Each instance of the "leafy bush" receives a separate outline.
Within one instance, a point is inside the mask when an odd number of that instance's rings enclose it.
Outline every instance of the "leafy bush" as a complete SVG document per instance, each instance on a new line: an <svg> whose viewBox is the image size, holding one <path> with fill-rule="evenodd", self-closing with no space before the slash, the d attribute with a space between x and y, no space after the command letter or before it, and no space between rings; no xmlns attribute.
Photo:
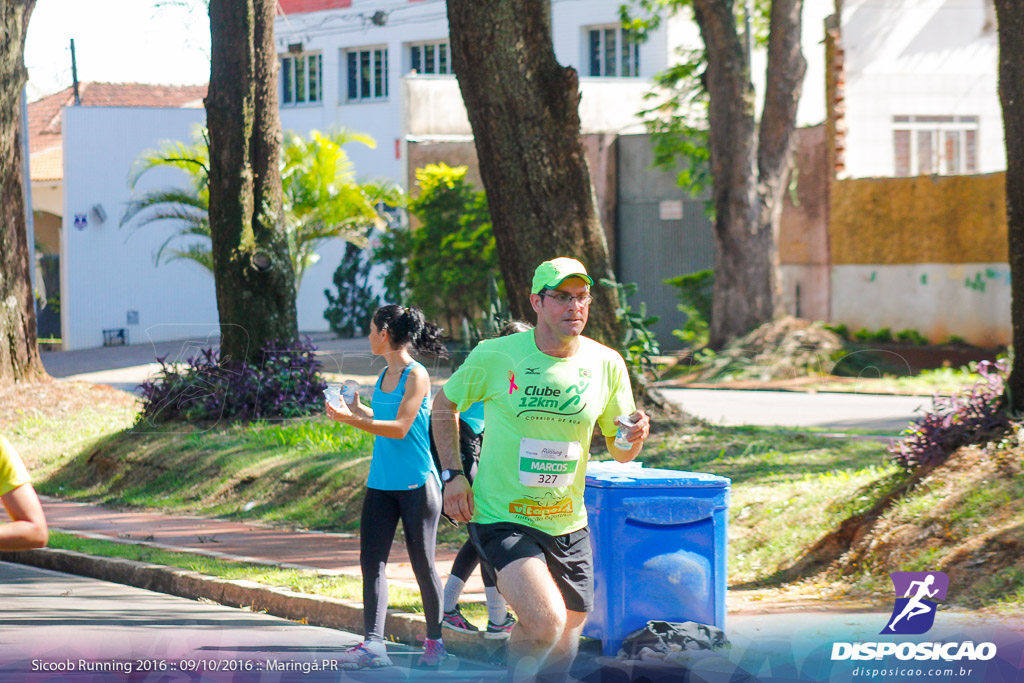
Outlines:
<svg viewBox="0 0 1024 683"><path fill-rule="evenodd" d="M618 303L615 314L623 329L623 338L620 344L620 350L632 377L643 378L643 372L647 370L656 375L656 368L652 357L661 353L654 332L648 328L660 319L658 316L646 316L646 303L640 302L638 310L634 311L627 299L637 291L637 283L620 283L602 277L599 284L616 289Z"/></svg>
<svg viewBox="0 0 1024 683"><path fill-rule="evenodd" d="M466 178L467 166L450 167L442 163L428 165L415 171L420 193L408 203L408 211L419 221L419 226L407 231L394 231L375 252L375 259L391 264L392 276L384 282L390 299L397 301L392 295L406 296L420 308L428 319L445 322L448 330L458 329L463 318L474 328L488 309L488 278L495 275L500 293L504 297L504 285L500 278L495 241L485 194L474 190Z"/></svg>
<svg viewBox="0 0 1024 683"><path fill-rule="evenodd" d="M904 437L890 448L890 453L899 465L908 470L938 465L957 449L967 445L990 442L1010 429L1011 422L1002 405L1005 381L1008 374L1008 361L1003 359L993 363L987 360L977 364L976 371L982 377L968 394L934 398L934 410L915 420L904 432Z"/></svg>
<svg viewBox="0 0 1024 683"><path fill-rule="evenodd" d="M843 323L825 323L823 327L845 340L850 340L850 332L848 326Z"/></svg>
<svg viewBox="0 0 1024 683"><path fill-rule="evenodd" d="M874 342L881 343L893 342L893 337L890 328L886 327L873 332L865 328L861 328L852 334L852 340L863 343L870 343Z"/></svg>
<svg viewBox="0 0 1024 683"><path fill-rule="evenodd" d="M184 366L166 363L166 356L157 359L162 367L157 377L141 384L143 406L138 422L208 422L222 419L249 420L289 418L320 412L323 402L322 391L327 387L320 374L321 365L315 354L316 348L308 339L289 344L267 343L252 363L220 360L218 351L210 348L201 351L200 356L189 358Z"/></svg>
<svg viewBox="0 0 1024 683"><path fill-rule="evenodd" d="M691 347L705 346L708 340L712 309L712 301L714 278L713 271L709 269L664 280L664 282L677 288L680 301L678 308L686 317L682 329L674 330L672 334Z"/></svg>
<svg viewBox="0 0 1024 683"><path fill-rule="evenodd" d="M914 329L905 329L896 333L896 341L923 346L929 343L927 339L921 333Z"/></svg>
<svg viewBox="0 0 1024 683"><path fill-rule="evenodd" d="M368 258L364 258L365 251L349 241L346 245L344 258L334 273L333 282L339 294L335 297L330 290L323 290L329 304L323 315L332 330L341 337L353 337L367 333L372 316L381 303L369 285L369 277L372 264Z"/></svg>

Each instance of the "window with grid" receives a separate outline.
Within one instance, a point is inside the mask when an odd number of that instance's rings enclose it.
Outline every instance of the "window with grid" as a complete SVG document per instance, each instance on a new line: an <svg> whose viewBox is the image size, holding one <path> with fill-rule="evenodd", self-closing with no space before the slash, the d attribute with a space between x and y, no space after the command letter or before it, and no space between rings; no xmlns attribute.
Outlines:
<svg viewBox="0 0 1024 683"><path fill-rule="evenodd" d="M449 40L438 42L416 43L410 45L410 70L420 74L450 74L454 73L451 65Z"/></svg>
<svg viewBox="0 0 1024 683"><path fill-rule="evenodd" d="M345 51L344 58L346 63L347 85L347 101L353 101L383 99L388 97L388 52L386 47Z"/></svg>
<svg viewBox="0 0 1024 683"><path fill-rule="evenodd" d="M943 175L973 174L978 172L978 148L979 116L923 115L919 116L893 116L894 174L899 177L936 174Z"/></svg>
<svg viewBox="0 0 1024 683"><path fill-rule="evenodd" d="M620 26L606 26L604 27L593 27L586 29L588 39L589 77L639 77L639 44L628 31Z"/></svg>
<svg viewBox="0 0 1024 683"><path fill-rule="evenodd" d="M281 69L280 73L281 89L281 101L283 106L292 106L296 105L322 102L322 56L318 54L292 54L281 58Z"/></svg>

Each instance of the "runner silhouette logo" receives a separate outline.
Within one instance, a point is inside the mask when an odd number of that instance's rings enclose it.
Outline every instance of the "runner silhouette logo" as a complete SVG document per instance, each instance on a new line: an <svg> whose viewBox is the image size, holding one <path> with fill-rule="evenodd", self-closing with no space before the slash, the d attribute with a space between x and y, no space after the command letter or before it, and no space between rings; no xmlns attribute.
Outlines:
<svg viewBox="0 0 1024 683"><path fill-rule="evenodd" d="M937 571L928 572L890 572L896 596L892 614L881 634L917 635L926 633L933 625L937 608L936 600L945 600L948 588L949 580L945 573Z"/></svg>

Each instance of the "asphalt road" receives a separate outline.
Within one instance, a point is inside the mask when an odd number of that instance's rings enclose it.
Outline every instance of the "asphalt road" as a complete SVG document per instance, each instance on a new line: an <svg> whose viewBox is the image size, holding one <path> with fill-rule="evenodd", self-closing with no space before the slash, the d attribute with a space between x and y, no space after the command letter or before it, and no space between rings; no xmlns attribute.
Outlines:
<svg viewBox="0 0 1024 683"><path fill-rule="evenodd" d="M505 671L450 657L440 670L414 669L419 650L389 643L389 653L395 664L391 669L354 673L335 671L335 660L343 650L361 641L361 636L332 629L307 626L262 614L170 596L116 584L19 565L0 562L0 681L240 681L260 681L316 683L323 681L498 681Z"/></svg>
<svg viewBox="0 0 1024 683"><path fill-rule="evenodd" d="M855 429L876 431L880 433L902 431L911 419L932 407L932 399L928 397L886 396L864 394L721 390L703 389L660 389L663 395L689 413L713 423L732 426L743 425L805 427L840 430Z"/></svg>

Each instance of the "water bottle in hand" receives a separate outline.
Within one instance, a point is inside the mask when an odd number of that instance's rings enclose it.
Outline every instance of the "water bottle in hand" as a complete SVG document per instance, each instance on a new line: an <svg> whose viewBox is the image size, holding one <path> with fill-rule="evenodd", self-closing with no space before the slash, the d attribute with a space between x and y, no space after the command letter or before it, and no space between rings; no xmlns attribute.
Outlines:
<svg viewBox="0 0 1024 683"><path fill-rule="evenodd" d="M628 441L628 435L635 423L626 415L621 415L617 417L618 425L616 437L614 443L616 447L622 450L632 450L633 444Z"/></svg>
<svg viewBox="0 0 1024 683"><path fill-rule="evenodd" d="M346 380L341 388L341 395L344 399L349 406L354 403L356 399L356 393L360 388L359 382L349 379L351 380Z"/></svg>

